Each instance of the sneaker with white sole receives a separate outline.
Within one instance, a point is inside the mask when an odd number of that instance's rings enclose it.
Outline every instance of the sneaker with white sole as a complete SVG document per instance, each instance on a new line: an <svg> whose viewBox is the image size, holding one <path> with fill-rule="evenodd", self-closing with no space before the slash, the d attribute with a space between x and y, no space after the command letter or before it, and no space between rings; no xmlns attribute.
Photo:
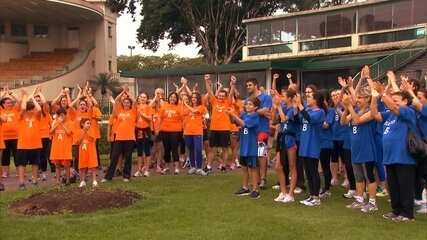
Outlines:
<svg viewBox="0 0 427 240"><path fill-rule="evenodd" d="M322 203L321 202L319 198L312 198L312 200L310 201L305 202L305 204L303 205L310 206L318 206Z"/></svg>
<svg viewBox="0 0 427 240"><path fill-rule="evenodd" d="M390 212L382 215L383 218L388 220L392 220L397 217L399 216L393 213L394 212Z"/></svg>
<svg viewBox="0 0 427 240"><path fill-rule="evenodd" d="M300 203L305 205L305 203L312 200L313 198L310 196L305 199L300 201Z"/></svg>
<svg viewBox="0 0 427 240"><path fill-rule="evenodd" d="M347 188L349 185L349 181L346 179L342 182L341 187Z"/></svg>
<svg viewBox="0 0 427 240"><path fill-rule="evenodd" d="M245 188L243 188L239 189L236 193L235 191L235 195L240 196L247 196L251 193L249 189Z"/></svg>
<svg viewBox="0 0 427 240"><path fill-rule="evenodd" d="M294 197L290 196L291 195L286 195L282 202L285 203L290 203L295 201Z"/></svg>
<svg viewBox="0 0 427 240"><path fill-rule="evenodd" d="M97 187L98 186L98 182L96 180L94 181L93 181L92 185L93 187Z"/></svg>
<svg viewBox="0 0 427 240"><path fill-rule="evenodd" d="M209 174L207 173L204 171L203 170L203 169L197 169L196 172L197 175L203 176L207 176Z"/></svg>
<svg viewBox="0 0 427 240"><path fill-rule="evenodd" d="M296 187L294 190L294 194L301 194L303 191L303 189L299 187Z"/></svg>
<svg viewBox="0 0 427 240"><path fill-rule="evenodd" d="M272 186L272 190L280 190L280 186L281 185L277 184Z"/></svg>
<svg viewBox="0 0 427 240"><path fill-rule="evenodd" d="M287 195L282 193L281 191L280 194L273 200L276 202L283 202L283 201Z"/></svg>
<svg viewBox="0 0 427 240"><path fill-rule="evenodd" d="M123 178L123 182L127 182L126 183L130 181L130 179L128 178Z"/></svg>
<svg viewBox="0 0 427 240"><path fill-rule="evenodd" d="M321 199L330 197L331 196L331 192L329 191L322 191L319 195L319 196Z"/></svg>
<svg viewBox="0 0 427 240"><path fill-rule="evenodd" d="M161 174L164 175L165 175L169 172L169 168L165 168L161 170Z"/></svg>
<svg viewBox="0 0 427 240"><path fill-rule="evenodd" d="M415 219L408 218L403 216L398 216L392 219L394 222L408 222L415 221Z"/></svg>
<svg viewBox="0 0 427 240"><path fill-rule="evenodd" d="M353 209L362 209L365 205L365 203L363 202L354 201L354 202L348 205L346 205L346 208Z"/></svg>
<svg viewBox="0 0 427 240"><path fill-rule="evenodd" d="M149 177L150 176L150 172L148 171L144 171L143 177L144 176L145 177Z"/></svg>
<svg viewBox="0 0 427 240"><path fill-rule="evenodd" d="M108 181L107 179L103 178L102 180L101 178L101 183L104 183Z"/></svg>
<svg viewBox="0 0 427 240"><path fill-rule="evenodd" d="M259 199L260 197L260 193L257 191L252 191L249 195L250 198L253 199Z"/></svg>
<svg viewBox="0 0 427 240"><path fill-rule="evenodd" d="M420 207L416 212L416 213L421 214L427 214L427 205L424 205Z"/></svg>
<svg viewBox="0 0 427 240"><path fill-rule="evenodd" d="M356 196L356 191L354 190L348 190L348 192L343 194L343 197L349 199L355 198L353 197Z"/></svg>
<svg viewBox="0 0 427 240"><path fill-rule="evenodd" d="M177 167L174 171L174 175L179 175L180 172L178 168Z"/></svg>
<svg viewBox="0 0 427 240"><path fill-rule="evenodd" d="M196 173L196 168L193 167L188 170L188 175L192 175Z"/></svg>
<svg viewBox="0 0 427 240"><path fill-rule="evenodd" d="M86 182L85 181L81 181L79 185L80 188L82 188L86 186Z"/></svg>
<svg viewBox="0 0 427 240"><path fill-rule="evenodd" d="M332 179L330 183L331 183L332 186L336 186L340 184L339 183L338 179Z"/></svg>
<svg viewBox="0 0 427 240"><path fill-rule="evenodd" d="M133 176L136 177L141 177L142 175L143 174L139 171L136 171Z"/></svg>
<svg viewBox="0 0 427 240"><path fill-rule="evenodd" d="M369 202L366 204L365 205L361 210L362 212L366 213L375 212L373 211L378 211L378 209L377 205Z"/></svg>

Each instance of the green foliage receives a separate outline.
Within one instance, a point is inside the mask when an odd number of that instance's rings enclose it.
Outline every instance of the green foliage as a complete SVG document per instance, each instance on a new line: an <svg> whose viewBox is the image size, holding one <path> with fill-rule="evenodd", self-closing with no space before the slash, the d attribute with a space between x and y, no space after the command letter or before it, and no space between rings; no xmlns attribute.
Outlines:
<svg viewBox="0 0 427 240"><path fill-rule="evenodd" d="M130 56L119 56L117 60L118 64L118 70L121 71L149 70L156 69L163 69L172 67L185 66L194 66L201 65L205 64L202 58L182 58L177 55L173 54L166 54L160 57L158 56L144 56L138 55Z"/></svg>
<svg viewBox="0 0 427 240"><path fill-rule="evenodd" d="M239 61L241 50L245 43L246 34L245 27L242 21L244 19L267 16L271 15L278 10L286 12L291 12L329 6L344 4L355 1L353 0L272 0L268 1L250 0L107 0L113 11L122 12L126 10L135 15L136 6L140 4L142 19L137 34L137 38L144 48L157 51L161 39L170 39L169 47L173 47L180 43L190 44L196 42L201 48L201 53L204 57L206 63L215 65Z"/></svg>

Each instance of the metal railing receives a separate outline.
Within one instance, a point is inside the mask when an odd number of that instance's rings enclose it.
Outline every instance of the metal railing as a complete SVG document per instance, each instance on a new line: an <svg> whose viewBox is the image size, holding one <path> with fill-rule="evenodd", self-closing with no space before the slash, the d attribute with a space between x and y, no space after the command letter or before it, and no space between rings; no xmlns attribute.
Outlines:
<svg viewBox="0 0 427 240"><path fill-rule="evenodd" d="M95 41L91 41L86 47L82 49L78 52L74 54L72 61L64 66L61 70L56 70L40 76L35 75L28 78L22 79L16 79L11 81L9 80L2 80L0 75L0 82L8 84L10 89L25 87L42 83L60 77L69 73L79 68L87 59L92 50L95 49Z"/></svg>
<svg viewBox="0 0 427 240"><path fill-rule="evenodd" d="M374 79L380 79L386 76L387 71L391 70L395 71L406 65L414 60L423 54L427 51L427 34L423 37L413 41L409 44L399 49L369 66L370 70L371 78ZM353 83L357 85L359 84L361 72L358 72L353 78Z"/></svg>

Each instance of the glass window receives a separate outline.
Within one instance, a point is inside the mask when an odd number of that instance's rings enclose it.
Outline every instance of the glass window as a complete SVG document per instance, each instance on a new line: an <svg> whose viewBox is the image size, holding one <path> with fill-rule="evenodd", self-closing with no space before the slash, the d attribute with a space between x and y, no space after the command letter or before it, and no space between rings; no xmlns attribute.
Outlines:
<svg viewBox="0 0 427 240"><path fill-rule="evenodd" d="M425 33L425 28L419 28L415 29L403 30L402 31L372 34L361 36L360 39L361 45L374 44L378 44L388 42L402 41L418 39L419 38L423 38Z"/></svg>
<svg viewBox="0 0 427 240"><path fill-rule="evenodd" d="M259 44L266 44L271 43L271 38L272 34L271 27L271 22L263 22L261 23L260 24L260 33L258 41Z"/></svg>
<svg viewBox="0 0 427 240"><path fill-rule="evenodd" d="M271 38L271 42L273 43L277 43L282 41L281 35L283 34L281 33L285 31L284 21L281 20L271 21L271 34L272 34Z"/></svg>
<svg viewBox="0 0 427 240"><path fill-rule="evenodd" d="M34 25L33 30L33 35L38 36L44 35L48 35L48 26L44 25Z"/></svg>
<svg viewBox="0 0 427 240"><path fill-rule="evenodd" d="M425 0L414 0L414 15L413 13L414 20L414 24L426 23L427 21L427 5Z"/></svg>
<svg viewBox="0 0 427 240"><path fill-rule="evenodd" d="M326 36L326 22L325 15L312 15L310 16L306 16L299 18L298 23L299 40L300 39L302 40L307 39L312 39L324 37Z"/></svg>
<svg viewBox="0 0 427 240"><path fill-rule="evenodd" d="M277 53L291 53L292 51L292 43L288 43L290 44L283 44L271 46L253 47L249 48L249 56L264 55L272 54Z"/></svg>
<svg viewBox="0 0 427 240"><path fill-rule="evenodd" d="M395 2L393 4L393 28L407 27L408 26L412 25L412 0L407 0L403 1Z"/></svg>
<svg viewBox="0 0 427 240"><path fill-rule="evenodd" d="M282 32L281 35L282 42L288 42L295 41L296 39L296 18L294 18L284 19L285 31Z"/></svg>
<svg viewBox="0 0 427 240"><path fill-rule="evenodd" d="M349 11L337 12L331 14L327 16L326 21L326 35L329 36L333 36L350 34L355 32L355 24L356 12L353 10Z"/></svg>
<svg viewBox="0 0 427 240"><path fill-rule="evenodd" d="M387 4L383 5L379 5L374 7L374 14L375 18L374 29L377 30L391 29L392 27L392 4Z"/></svg>
<svg viewBox="0 0 427 240"><path fill-rule="evenodd" d="M358 22L359 26L358 32L364 32L373 31L374 29L374 21L375 17L374 16L374 12L372 7L367 7L369 8L361 8L359 11L359 17Z"/></svg>
<svg viewBox="0 0 427 240"><path fill-rule="evenodd" d="M24 24L12 24L11 35L14 36L19 37L23 37L27 36L26 25Z"/></svg>
<svg viewBox="0 0 427 240"><path fill-rule="evenodd" d="M248 45L254 45L258 44L259 33L259 29L260 25L256 23L251 23L253 24L248 24L247 28L248 34L248 41L247 39Z"/></svg>
<svg viewBox="0 0 427 240"><path fill-rule="evenodd" d="M324 49L338 48L345 47L350 47L351 45L351 37L343 37L345 38L328 39L324 40L320 40L304 42L300 43L300 50L302 51L306 51Z"/></svg>

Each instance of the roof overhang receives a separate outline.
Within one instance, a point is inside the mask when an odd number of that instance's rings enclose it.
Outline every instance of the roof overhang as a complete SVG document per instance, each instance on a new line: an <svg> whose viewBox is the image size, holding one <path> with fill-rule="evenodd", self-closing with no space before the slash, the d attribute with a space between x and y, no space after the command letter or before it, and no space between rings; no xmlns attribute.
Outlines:
<svg viewBox="0 0 427 240"><path fill-rule="evenodd" d="M102 10L95 5L81 0L21 0L17 1L0 1L0 21L8 21L20 23L51 24L50 23L64 24L79 23L101 20L104 15Z"/></svg>

